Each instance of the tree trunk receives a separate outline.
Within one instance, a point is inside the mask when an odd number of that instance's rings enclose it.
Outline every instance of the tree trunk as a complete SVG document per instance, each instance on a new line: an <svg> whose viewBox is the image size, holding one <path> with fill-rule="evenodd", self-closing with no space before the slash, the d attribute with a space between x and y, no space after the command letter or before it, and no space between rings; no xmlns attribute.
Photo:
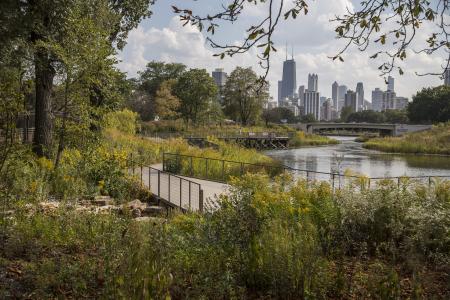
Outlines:
<svg viewBox="0 0 450 300"><path fill-rule="evenodd" d="M35 59L35 82L36 86L35 88L36 94L35 117L35 133L33 143L33 150L38 156L43 157L41 156L49 157L51 152L52 130L53 128L52 123L53 119L52 112L52 103L51 94L53 86L53 79L55 75L55 72L52 66L47 50L43 49L36 50Z"/></svg>

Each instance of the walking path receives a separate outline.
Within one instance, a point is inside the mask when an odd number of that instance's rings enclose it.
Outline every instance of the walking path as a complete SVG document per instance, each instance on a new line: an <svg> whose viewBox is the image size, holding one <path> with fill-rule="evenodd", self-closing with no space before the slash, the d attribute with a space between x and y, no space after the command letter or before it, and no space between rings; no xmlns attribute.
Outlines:
<svg viewBox="0 0 450 300"><path fill-rule="evenodd" d="M197 210L200 206L198 195L198 190L199 188L203 190L203 195L204 203L216 203L216 197L222 194L227 194L230 186L227 184L220 183L183 176L175 175L178 180L177 181L172 178L172 182L169 181L167 174L163 173L160 174L160 191L159 191L156 183L158 179L157 171L151 171L148 167L144 167L142 171L142 183L146 186L150 187L151 191L155 194L159 193L161 198L175 204L180 205L185 208L189 208L189 202L192 210ZM155 164L150 167L161 172L163 168L162 164ZM195 186L189 186L189 182L195 183ZM187 180L181 182L178 178L182 178ZM140 169L136 175L140 176Z"/></svg>

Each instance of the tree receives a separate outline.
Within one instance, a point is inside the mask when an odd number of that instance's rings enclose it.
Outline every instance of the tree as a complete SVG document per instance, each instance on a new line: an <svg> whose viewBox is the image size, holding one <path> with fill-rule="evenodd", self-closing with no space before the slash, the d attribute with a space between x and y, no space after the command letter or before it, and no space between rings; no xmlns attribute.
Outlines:
<svg viewBox="0 0 450 300"><path fill-rule="evenodd" d="M201 121L212 104L216 99L218 90L214 81L205 69L191 69L180 76L177 82L174 86L173 91L174 95L178 97L181 101L180 109L179 109L181 116L188 127L190 122L197 124Z"/></svg>
<svg viewBox="0 0 450 300"><path fill-rule="evenodd" d="M61 58L54 52L55 47L65 48L63 39L72 29L70 25L70 13L82 6L86 17L94 21L103 29L108 31L106 39L111 45L121 49L124 45L127 34L131 29L136 27L141 19L150 15L149 6L154 0L137 0L115 1L94 0L88 3L80 0L42 1L27 0L23 1L6 0L1 2L0 7L2 14L2 26L0 26L0 34L3 43L9 44L10 41L26 49L27 56L33 65L28 71L34 73L35 89L35 135L33 145L34 152L40 156L50 156L53 129L52 96L56 71ZM93 82L91 97L96 101L100 99L102 95L98 93L98 86Z"/></svg>
<svg viewBox="0 0 450 300"><path fill-rule="evenodd" d="M450 87L445 85L433 88L425 88L420 91L413 97L413 101L409 104L407 110L410 121L414 123L431 123L446 122L450 120Z"/></svg>
<svg viewBox="0 0 450 300"><path fill-rule="evenodd" d="M405 110L391 109L393 110L386 110L384 113L385 118L387 123L402 124L404 124L409 123L409 119L407 113L407 111Z"/></svg>
<svg viewBox="0 0 450 300"><path fill-rule="evenodd" d="M348 117L353 113L353 109L349 106L344 106L341 111L340 120L344 122L348 122Z"/></svg>
<svg viewBox="0 0 450 300"><path fill-rule="evenodd" d="M350 113L346 118L342 118L342 113L341 116L342 120L346 122L354 122L361 123L359 122L376 123L381 123L386 122L386 118L384 114L384 113L371 110L364 110L366 111L354 112Z"/></svg>
<svg viewBox="0 0 450 300"><path fill-rule="evenodd" d="M272 109L264 110L262 117L264 120L267 127L269 122L276 123L280 123L282 119L283 120L287 120L288 123L292 123L296 121L296 119L295 115L292 111L287 108L283 107L277 107Z"/></svg>
<svg viewBox="0 0 450 300"><path fill-rule="evenodd" d="M136 86L135 90L129 102L130 108L139 113L142 120L146 121L154 119L155 114L155 99L157 91L160 89L162 83L168 80L177 80L180 76L186 72L186 66L180 63L170 63L151 61L146 65L146 69L139 73L139 78L135 80Z"/></svg>
<svg viewBox="0 0 450 300"><path fill-rule="evenodd" d="M268 100L269 95L268 90L268 85L265 83L259 83L257 74L250 68L245 68L237 67L229 76L223 91L224 99L224 112L228 117L245 125L256 122L261 115L264 105Z"/></svg>
<svg viewBox="0 0 450 300"><path fill-rule="evenodd" d="M312 114L307 114L303 116L302 116L300 120L303 123L313 123L317 121L314 115Z"/></svg>
<svg viewBox="0 0 450 300"><path fill-rule="evenodd" d="M390 73L395 67L402 75L403 71L395 62L407 59L407 51L415 41L415 45L426 44L418 51L438 55L444 52L441 69L434 74L443 75L444 69L449 66L450 58L450 24L447 19L450 4L450 0L431 1L421 0L366 0L352 8L348 8L346 15L336 17L334 21L338 23L336 30L337 37L346 41L342 50L330 57L334 60L344 61L343 55L352 45L365 52L371 43L380 45L370 58L384 57L384 62L378 67L382 74ZM306 0L232 0L229 5L224 5L216 12L210 12L206 15L199 15L189 8L173 7L174 13L178 14L183 24L191 23L209 35L207 39L212 47L220 51L214 55L222 58L246 52L253 48L261 49L259 57L261 66L266 70L264 78L267 76L270 65L271 54L276 50L273 38L277 27L282 23L282 19L296 19L299 15L308 13L310 1ZM228 44L216 41L212 36L219 31L219 26L225 22L236 23L244 11L255 9L249 2L255 5L264 6L262 12L266 11L258 23L250 24L242 41L237 43ZM418 34L421 27L426 27L432 24L435 29L432 33Z"/></svg>
<svg viewBox="0 0 450 300"><path fill-rule="evenodd" d="M176 82L176 80L172 79L163 82L156 93L155 98L155 113L161 118L165 119L169 119L174 118L178 116L178 110L180 106L180 99L172 94L172 89Z"/></svg>

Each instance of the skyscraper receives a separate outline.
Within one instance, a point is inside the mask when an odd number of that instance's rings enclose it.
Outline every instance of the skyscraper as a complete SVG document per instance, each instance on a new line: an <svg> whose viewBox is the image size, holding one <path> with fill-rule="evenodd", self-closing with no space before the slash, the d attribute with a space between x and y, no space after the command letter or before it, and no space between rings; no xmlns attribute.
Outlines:
<svg viewBox="0 0 450 300"><path fill-rule="evenodd" d="M388 76L387 85L387 91L389 91L394 92L395 90L394 82L394 78L390 76Z"/></svg>
<svg viewBox="0 0 450 300"><path fill-rule="evenodd" d="M298 90L298 94L299 100L298 105L300 106L304 106L304 100L305 86L303 85L301 85Z"/></svg>
<svg viewBox="0 0 450 300"><path fill-rule="evenodd" d="M292 56L292 59L284 61L283 66L283 74L281 84L281 94L279 91L279 97L278 101L280 101L285 98L293 98L297 88L296 77L296 63ZM280 88L280 83L279 86Z"/></svg>
<svg viewBox="0 0 450 300"><path fill-rule="evenodd" d="M358 111L362 111L364 108L364 89L363 84L362 82L358 82L356 88L356 92L358 95L357 103L358 109Z"/></svg>
<svg viewBox="0 0 450 300"><path fill-rule="evenodd" d="M339 84L335 81L332 85L332 103L334 108L337 109L338 105L338 92Z"/></svg>
<svg viewBox="0 0 450 300"><path fill-rule="evenodd" d="M304 111L305 115L310 114L314 116L316 120L320 120L320 96L319 92L306 90L304 96L305 94L305 104Z"/></svg>
<svg viewBox="0 0 450 300"><path fill-rule="evenodd" d="M350 107L353 113L354 112L358 112L358 93L351 90L348 90L345 96L345 102L344 106L346 107Z"/></svg>
<svg viewBox="0 0 450 300"><path fill-rule="evenodd" d="M380 88L376 88L376 89L372 91L372 109L375 111L381 112L383 109L383 93L384 93Z"/></svg>
<svg viewBox="0 0 450 300"><path fill-rule="evenodd" d="M308 74L308 91L312 91L317 92L318 90L318 75L316 74Z"/></svg>
<svg viewBox="0 0 450 300"><path fill-rule="evenodd" d="M446 68L444 75L444 83L445 85L450 86L450 68Z"/></svg>
<svg viewBox="0 0 450 300"><path fill-rule="evenodd" d="M347 87L346 85L342 85L338 87L338 104L336 108L337 111L340 111L344 105L345 97L346 92L347 94Z"/></svg>
<svg viewBox="0 0 450 300"><path fill-rule="evenodd" d="M224 69L218 68L214 71L212 72L212 76L217 86L219 91L217 97L219 102L222 103L223 103L223 98L224 98L223 94L223 90L226 84L227 78L227 73L226 73L222 70Z"/></svg>

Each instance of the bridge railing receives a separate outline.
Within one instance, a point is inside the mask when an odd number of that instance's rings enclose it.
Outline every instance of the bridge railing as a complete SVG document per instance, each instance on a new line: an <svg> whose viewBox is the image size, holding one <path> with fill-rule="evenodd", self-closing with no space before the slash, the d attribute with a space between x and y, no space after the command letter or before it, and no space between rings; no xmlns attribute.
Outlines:
<svg viewBox="0 0 450 300"><path fill-rule="evenodd" d="M164 202L165 204L183 211L203 211L204 204L203 191L201 185L188 179L151 167L141 165L139 166L134 166L129 170L133 175L139 179L141 184L148 187L153 195L160 201Z"/></svg>
<svg viewBox="0 0 450 300"><path fill-rule="evenodd" d="M370 189L380 186L393 186L404 187L417 186L417 184L430 186L442 180L450 180L450 176L415 176L409 177L405 176L395 177L375 177L371 178L367 176L307 170L289 167L281 164L275 165L252 164L243 162L201 157L171 153L163 153L163 170L168 172L201 179L224 183L229 181L231 177L238 177L248 173L261 173L269 175L271 177L286 172L291 173L295 179L304 179L310 182L328 181L334 191L350 186L358 190Z"/></svg>

